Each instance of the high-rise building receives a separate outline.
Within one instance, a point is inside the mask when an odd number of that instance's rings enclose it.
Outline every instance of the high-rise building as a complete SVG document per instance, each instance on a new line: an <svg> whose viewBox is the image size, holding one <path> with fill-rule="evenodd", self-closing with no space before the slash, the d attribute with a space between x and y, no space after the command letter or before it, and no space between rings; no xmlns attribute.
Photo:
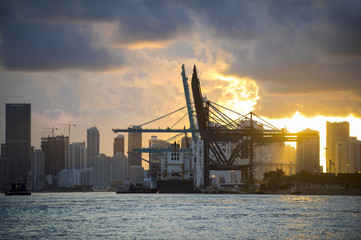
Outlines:
<svg viewBox="0 0 361 240"><path fill-rule="evenodd" d="M3 190L9 186L10 186L11 183L9 181L9 159L5 156L1 156L0 159L0 191Z"/></svg>
<svg viewBox="0 0 361 240"><path fill-rule="evenodd" d="M93 168L85 168L81 169L65 169L61 170L58 174L58 179L57 186L60 187L70 187L74 185L90 186L93 185Z"/></svg>
<svg viewBox="0 0 361 240"><path fill-rule="evenodd" d="M39 149L38 149L33 152L32 151L31 160L31 185L32 191L38 191L41 187L45 186L45 168L44 170L45 164L45 156L43 152Z"/></svg>
<svg viewBox="0 0 361 240"><path fill-rule="evenodd" d="M291 175L296 173L296 150L294 146L290 146L282 142L273 142L260 146L254 147L254 161L258 163L253 170L253 178L260 180L263 178L265 172L274 171L277 169L282 169L286 175ZM249 154L249 150L245 147L245 153L240 152L241 159L237 164L248 163ZM242 182L247 178L247 173L243 172L242 175ZM245 160L241 158L246 158L246 162ZM229 151L224 151L229 153Z"/></svg>
<svg viewBox="0 0 361 240"><path fill-rule="evenodd" d="M81 179L80 185L90 186L94 184L94 168L84 168L77 171L80 171L80 175Z"/></svg>
<svg viewBox="0 0 361 240"><path fill-rule="evenodd" d="M68 144L68 169L80 169L85 168L87 167L86 162L86 153L85 142L74 142L70 144Z"/></svg>
<svg viewBox="0 0 361 240"><path fill-rule="evenodd" d="M74 185L81 185L81 175L80 170L76 169L64 169L58 172L58 179L57 186L60 187L70 187Z"/></svg>
<svg viewBox="0 0 361 240"><path fill-rule="evenodd" d="M141 158L142 156L140 152L136 151L133 150L136 149L141 149L142 147L142 133L140 132L129 132L128 137L128 158L129 166L127 167L134 166L142 166L142 162ZM135 129L139 129L141 128L136 126L132 128Z"/></svg>
<svg viewBox="0 0 361 240"><path fill-rule="evenodd" d="M119 152L118 152L112 157L111 162L111 181L123 181L127 179L127 163L128 159L127 158L123 153Z"/></svg>
<svg viewBox="0 0 361 240"><path fill-rule="evenodd" d="M98 156L94 157L94 187L97 188L102 189L106 189L110 187L111 181L111 158L107 156L104 154L99 154Z"/></svg>
<svg viewBox="0 0 361 240"><path fill-rule="evenodd" d="M130 174L129 180L130 184L144 183L144 168L142 166L138 166L134 165L132 166L130 166L130 171L129 176Z"/></svg>
<svg viewBox="0 0 361 240"><path fill-rule="evenodd" d="M93 161L94 157L98 156L100 152L100 137L98 129L96 127L92 127L88 129L87 130L87 157L88 167L93 167Z"/></svg>
<svg viewBox="0 0 361 240"><path fill-rule="evenodd" d="M360 163L361 155L360 157L361 142L356 139L358 138L354 137L350 137L345 141L340 141L336 142L335 165L335 172L338 173L353 173L361 171L360 167Z"/></svg>
<svg viewBox="0 0 361 240"><path fill-rule="evenodd" d="M114 157L116 153L123 153L124 155L124 135L119 134L118 136L114 138L113 147L113 155Z"/></svg>
<svg viewBox="0 0 361 240"><path fill-rule="evenodd" d="M5 144L1 144L1 148L0 163L0 192L1 190L5 190L4 188L9 186L10 185L9 178L9 161L7 157L6 156L6 146Z"/></svg>
<svg viewBox="0 0 361 240"><path fill-rule="evenodd" d="M31 146L31 104L27 103L22 104L6 104L6 156L9 161L9 176L8 182L13 182L19 180L25 182L27 178L28 173L31 167Z"/></svg>
<svg viewBox="0 0 361 240"><path fill-rule="evenodd" d="M296 172L299 172L303 170L312 173L318 173L320 170L320 166L319 147L320 145L319 132L311 129L307 129L300 132L298 132L297 151L296 168Z"/></svg>
<svg viewBox="0 0 361 240"><path fill-rule="evenodd" d="M358 141L356 137L351 137L350 140L353 144L353 154L354 156L352 165L353 165L352 173L353 172L361 172L361 142L359 139Z"/></svg>
<svg viewBox="0 0 361 240"><path fill-rule="evenodd" d="M64 169L68 169L68 163L67 159L68 153L67 146L68 148L68 137L64 137L62 134L62 136L58 136L52 137L41 138L41 147L43 152L45 156L45 174L48 175L57 176L58 172Z"/></svg>
<svg viewBox="0 0 361 240"><path fill-rule="evenodd" d="M6 144L1 144L1 152L0 156L2 157L6 157Z"/></svg>
<svg viewBox="0 0 361 240"><path fill-rule="evenodd" d="M349 123L345 121L343 122L331 122L327 121L326 124L326 172L330 173L334 173L337 171L335 170L336 164L336 148L337 150L336 143L339 142L344 142L348 140L349 136Z"/></svg>

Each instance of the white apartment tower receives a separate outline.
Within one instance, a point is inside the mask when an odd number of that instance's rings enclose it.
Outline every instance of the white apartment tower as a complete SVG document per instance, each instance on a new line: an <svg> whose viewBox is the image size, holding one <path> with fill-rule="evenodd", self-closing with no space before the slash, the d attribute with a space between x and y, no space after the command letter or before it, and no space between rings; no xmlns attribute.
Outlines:
<svg viewBox="0 0 361 240"><path fill-rule="evenodd" d="M86 153L85 142L75 142L71 144L68 144L68 169L82 169L87 167L86 162Z"/></svg>
<svg viewBox="0 0 361 240"><path fill-rule="evenodd" d="M93 174L94 178L94 187L100 189L106 189L110 187L111 182L112 178L111 173L111 158L107 156L104 154L99 154L98 156L94 157L94 170Z"/></svg>

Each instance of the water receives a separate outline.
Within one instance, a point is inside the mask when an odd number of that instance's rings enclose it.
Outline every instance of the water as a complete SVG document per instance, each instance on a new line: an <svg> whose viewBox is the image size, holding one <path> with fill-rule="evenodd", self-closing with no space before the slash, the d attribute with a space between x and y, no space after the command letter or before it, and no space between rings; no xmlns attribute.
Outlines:
<svg viewBox="0 0 361 240"><path fill-rule="evenodd" d="M195 239L361 239L361 196L299 196L277 195L213 195L191 194L126 194L104 193L34 193L30 196L0 196L0 238L5 239L27 239L31 238L58 239Z"/></svg>

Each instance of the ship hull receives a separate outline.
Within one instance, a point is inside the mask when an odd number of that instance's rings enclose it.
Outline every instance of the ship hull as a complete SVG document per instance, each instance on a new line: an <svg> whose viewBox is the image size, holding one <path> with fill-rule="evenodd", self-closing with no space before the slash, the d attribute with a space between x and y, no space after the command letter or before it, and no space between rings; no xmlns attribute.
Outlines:
<svg viewBox="0 0 361 240"><path fill-rule="evenodd" d="M12 183L10 190L5 193L6 196L21 195L31 195L31 193L26 190L25 185L25 184L18 182L16 183Z"/></svg>
<svg viewBox="0 0 361 240"><path fill-rule="evenodd" d="M26 191L9 191L4 194L7 196L22 195L31 195L31 193Z"/></svg>
<svg viewBox="0 0 361 240"><path fill-rule="evenodd" d="M193 191L193 180L158 180L157 183L157 187L159 192L162 193L192 193Z"/></svg>

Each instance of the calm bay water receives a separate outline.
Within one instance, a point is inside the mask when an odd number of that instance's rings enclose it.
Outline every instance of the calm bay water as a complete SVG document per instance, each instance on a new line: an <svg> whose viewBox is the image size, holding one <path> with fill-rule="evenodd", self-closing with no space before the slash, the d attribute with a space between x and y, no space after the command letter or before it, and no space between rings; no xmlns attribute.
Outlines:
<svg viewBox="0 0 361 240"><path fill-rule="evenodd" d="M104 193L34 193L30 196L0 196L0 238L5 239L26 239L30 238L57 239L195 239L341 239L361 239L361 196L299 196L277 195L213 195L191 194L126 194Z"/></svg>

